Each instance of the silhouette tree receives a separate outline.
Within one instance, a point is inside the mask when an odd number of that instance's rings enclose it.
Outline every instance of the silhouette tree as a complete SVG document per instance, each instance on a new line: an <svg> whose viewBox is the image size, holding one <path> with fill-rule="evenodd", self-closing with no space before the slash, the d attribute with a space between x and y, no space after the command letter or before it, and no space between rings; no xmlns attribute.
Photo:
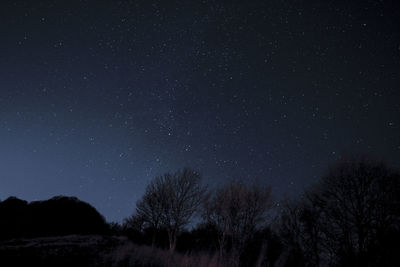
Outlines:
<svg viewBox="0 0 400 267"><path fill-rule="evenodd" d="M284 210L279 225L281 238L289 255L286 260L286 267L293 266L320 266L322 250L325 248L322 244L322 229L326 226L323 225L320 216L320 210L314 206L311 206L312 202L310 202L306 194L298 203L294 202L288 202L283 205Z"/></svg>
<svg viewBox="0 0 400 267"><path fill-rule="evenodd" d="M303 200L297 205L292 206L287 209L282 221L284 239L294 247L302 251L309 266L396 266L399 262L392 253L394 246L397 256L400 251L399 246L390 236L398 236L399 230L400 185L399 174L390 170L384 164L363 159L351 159L340 162L330 170L320 183L304 195Z"/></svg>
<svg viewBox="0 0 400 267"><path fill-rule="evenodd" d="M253 186L249 187L238 182L231 182L229 186L219 189L214 196L205 203L204 217L207 222L215 225L218 231L218 241L220 257L223 257L229 245L231 254L232 264L237 265L241 254L246 243L252 236L261 224L265 222L267 212L271 206L270 188L254 184Z"/></svg>
<svg viewBox="0 0 400 267"><path fill-rule="evenodd" d="M165 187L160 179L156 178L156 179L150 182L146 188L145 194L143 196L136 204L136 214L132 216L128 222L131 224L134 223L136 228L140 225L140 230L149 229L152 233L152 246L156 245L155 244L157 231L159 231L162 224L162 219L164 212L165 201L167 200L167 197L164 186Z"/></svg>
<svg viewBox="0 0 400 267"><path fill-rule="evenodd" d="M193 217L199 206L203 201L206 191L206 187L201 185L201 176L196 172L190 169L186 168L173 174L167 173L152 180L147 187L144 196L138 201L137 206L136 213L143 221L147 225L156 229L164 228L168 231L169 249L171 253L175 251L177 237L180 233Z"/></svg>
<svg viewBox="0 0 400 267"><path fill-rule="evenodd" d="M139 216L136 214L133 215L123 220L122 228L123 230L127 229L131 229L134 230L138 232L142 232L143 231L145 227L143 218Z"/></svg>

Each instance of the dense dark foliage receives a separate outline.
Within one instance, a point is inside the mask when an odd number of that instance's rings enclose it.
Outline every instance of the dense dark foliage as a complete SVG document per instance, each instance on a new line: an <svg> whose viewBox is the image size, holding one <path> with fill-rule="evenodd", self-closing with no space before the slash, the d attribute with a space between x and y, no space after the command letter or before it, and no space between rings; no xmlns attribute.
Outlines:
<svg viewBox="0 0 400 267"><path fill-rule="evenodd" d="M0 239L6 239L22 237L32 237L51 236L75 234L106 234L108 227L104 218L97 210L87 203L81 201L74 197L59 196L45 201L36 201L29 203L14 197L10 197L0 203Z"/></svg>

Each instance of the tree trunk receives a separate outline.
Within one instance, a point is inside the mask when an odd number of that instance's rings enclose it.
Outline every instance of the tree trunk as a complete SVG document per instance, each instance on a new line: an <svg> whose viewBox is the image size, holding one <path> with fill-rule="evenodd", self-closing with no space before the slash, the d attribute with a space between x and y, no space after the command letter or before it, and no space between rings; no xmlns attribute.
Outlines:
<svg viewBox="0 0 400 267"><path fill-rule="evenodd" d="M172 255L174 253L176 246L176 242L177 236L176 231L172 230L170 230L168 231L169 245L169 251Z"/></svg>
<svg viewBox="0 0 400 267"><path fill-rule="evenodd" d="M264 260L266 251L267 249L267 244L265 240L262 244L261 249L260 247L260 252L255 266L257 267L261 267Z"/></svg>
<svg viewBox="0 0 400 267"><path fill-rule="evenodd" d="M152 249L156 248L155 247L156 239L156 232L157 231L153 232L152 237Z"/></svg>
<svg viewBox="0 0 400 267"><path fill-rule="evenodd" d="M222 259L224 255L225 247L225 233L222 233L221 237L218 239L219 251L219 258Z"/></svg>

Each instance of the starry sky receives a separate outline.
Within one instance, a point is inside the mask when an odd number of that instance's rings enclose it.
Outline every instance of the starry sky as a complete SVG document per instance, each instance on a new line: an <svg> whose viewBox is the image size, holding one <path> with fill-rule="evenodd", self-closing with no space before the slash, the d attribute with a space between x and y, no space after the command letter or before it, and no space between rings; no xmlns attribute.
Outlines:
<svg viewBox="0 0 400 267"><path fill-rule="evenodd" d="M31 201L50 198L55 195L73 195L93 205L110 221L120 221L133 213L137 199L143 194L147 182L155 176L187 166L198 170L210 187L221 186L231 179L255 182L271 185L276 199L298 195L306 187L317 181L330 165L346 154L365 153L385 161L396 168L400 165L400 4L396 1L253 0L155 1L144 0L106 1L33 1L3 0L0 7L0 200L12 195Z"/></svg>

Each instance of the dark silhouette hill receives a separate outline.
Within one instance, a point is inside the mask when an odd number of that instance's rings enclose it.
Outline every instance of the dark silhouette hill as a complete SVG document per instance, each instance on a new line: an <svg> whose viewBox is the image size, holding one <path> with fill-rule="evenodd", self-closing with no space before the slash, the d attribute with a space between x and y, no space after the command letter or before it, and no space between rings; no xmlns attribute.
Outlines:
<svg viewBox="0 0 400 267"><path fill-rule="evenodd" d="M14 197L10 197L0 203L0 240L24 237L23 238L77 234L103 234L107 232L107 224L103 216L93 207L89 204L80 200L75 197L57 196L48 200L28 202Z"/></svg>

